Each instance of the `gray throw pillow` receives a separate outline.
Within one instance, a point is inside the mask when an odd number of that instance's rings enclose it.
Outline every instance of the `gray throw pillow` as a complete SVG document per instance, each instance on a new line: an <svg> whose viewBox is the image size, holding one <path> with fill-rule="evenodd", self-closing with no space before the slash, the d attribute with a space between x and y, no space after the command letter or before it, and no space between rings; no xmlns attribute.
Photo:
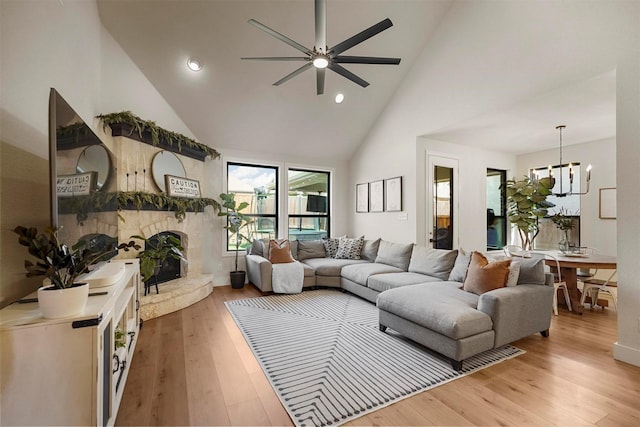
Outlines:
<svg viewBox="0 0 640 427"><path fill-rule="evenodd" d="M297 260L302 260L314 258L326 258L326 253L324 245L322 240L298 240Z"/></svg>
<svg viewBox="0 0 640 427"><path fill-rule="evenodd" d="M410 260L413 247L413 243L405 244L395 243L381 240L375 262L393 266L401 269L407 271Z"/></svg>
<svg viewBox="0 0 640 427"><path fill-rule="evenodd" d="M290 248L291 254L294 259L297 259L298 255L297 253L298 249L298 240L292 240L294 241L290 241Z"/></svg>
<svg viewBox="0 0 640 427"><path fill-rule="evenodd" d="M373 261L376 259L380 243L381 238L374 240L365 240L362 248L360 258L364 260Z"/></svg>
<svg viewBox="0 0 640 427"><path fill-rule="evenodd" d="M341 237L339 240L339 245L336 254L335 259L351 259L358 260L360 259L360 255L364 241L364 235L359 238L351 238Z"/></svg>
<svg viewBox="0 0 640 427"><path fill-rule="evenodd" d="M438 278L444 280L448 280L449 276L457 257L458 250L448 250L428 248L423 246L414 245L408 269L409 272L422 274Z"/></svg>
<svg viewBox="0 0 640 427"><path fill-rule="evenodd" d="M264 253L264 244L263 240L259 239L255 239L252 241L252 245L250 250L250 254L252 255L265 256Z"/></svg>
<svg viewBox="0 0 640 427"><path fill-rule="evenodd" d="M519 259L520 269L517 284L528 284L545 285L546 278L545 275L545 261L544 257L534 257L530 258L523 258Z"/></svg>
<svg viewBox="0 0 640 427"><path fill-rule="evenodd" d="M467 253L463 250L461 248L458 252L454 265L448 278L449 281L464 282L467 272L471 258L471 253Z"/></svg>

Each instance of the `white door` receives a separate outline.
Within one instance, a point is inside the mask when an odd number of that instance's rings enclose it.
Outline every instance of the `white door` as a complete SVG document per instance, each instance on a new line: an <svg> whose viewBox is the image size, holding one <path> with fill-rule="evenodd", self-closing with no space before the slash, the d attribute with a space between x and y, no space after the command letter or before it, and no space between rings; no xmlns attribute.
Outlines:
<svg viewBox="0 0 640 427"><path fill-rule="evenodd" d="M427 192L426 202L427 222L427 246L440 249L453 249L458 247L458 190L459 186L458 173L458 158L444 156L427 153L427 180L426 184Z"/></svg>

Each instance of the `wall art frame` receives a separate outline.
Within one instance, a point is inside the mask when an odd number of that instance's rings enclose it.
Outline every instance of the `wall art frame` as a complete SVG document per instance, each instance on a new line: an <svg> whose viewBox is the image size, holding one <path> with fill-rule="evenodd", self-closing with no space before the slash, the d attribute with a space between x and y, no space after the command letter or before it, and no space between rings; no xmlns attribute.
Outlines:
<svg viewBox="0 0 640 427"><path fill-rule="evenodd" d="M362 183L360 184L356 184L356 212L361 213L365 213L369 212L369 183Z"/></svg>
<svg viewBox="0 0 640 427"><path fill-rule="evenodd" d="M615 187L611 188L599 188L599 219L616 219L617 217L616 205L617 201L617 197L616 188Z"/></svg>
<svg viewBox="0 0 640 427"><path fill-rule="evenodd" d="M384 180L384 208L386 212L398 212L402 211L402 177L401 176L397 177L391 178Z"/></svg>
<svg viewBox="0 0 640 427"><path fill-rule="evenodd" d="M369 204L370 212L384 212L384 180L377 180L369 183Z"/></svg>

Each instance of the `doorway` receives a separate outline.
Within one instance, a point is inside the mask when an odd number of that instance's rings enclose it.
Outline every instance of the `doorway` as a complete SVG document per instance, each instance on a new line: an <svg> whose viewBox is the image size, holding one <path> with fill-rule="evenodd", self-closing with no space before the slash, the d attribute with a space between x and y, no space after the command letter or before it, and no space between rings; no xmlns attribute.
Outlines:
<svg viewBox="0 0 640 427"><path fill-rule="evenodd" d="M457 248L458 234L457 220L458 214L457 210L458 180L458 159L449 157L428 154L427 159L428 164L427 191L427 237L428 245L437 249L452 249Z"/></svg>

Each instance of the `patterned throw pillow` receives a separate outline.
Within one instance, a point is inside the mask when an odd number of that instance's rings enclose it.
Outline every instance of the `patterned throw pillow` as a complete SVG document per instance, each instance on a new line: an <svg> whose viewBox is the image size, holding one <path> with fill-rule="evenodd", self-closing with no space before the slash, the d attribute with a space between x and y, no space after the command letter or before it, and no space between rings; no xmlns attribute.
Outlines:
<svg viewBox="0 0 640 427"><path fill-rule="evenodd" d="M326 256L330 258L336 258L336 254L338 250L340 238L328 238L323 240L324 248L325 246Z"/></svg>
<svg viewBox="0 0 640 427"><path fill-rule="evenodd" d="M273 264L284 263L288 263L295 262L291 255L290 246L290 242L285 239L283 240L269 240L269 250L268 257L269 261Z"/></svg>
<svg viewBox="0 0 640 427"><path fill-rule="evenodd" d="M340 238L339 243L338 249L335 258L338 259L350 259L359 260L363 244L364 244L364 235L359 238L348 238L344 237Z"/></svg>

